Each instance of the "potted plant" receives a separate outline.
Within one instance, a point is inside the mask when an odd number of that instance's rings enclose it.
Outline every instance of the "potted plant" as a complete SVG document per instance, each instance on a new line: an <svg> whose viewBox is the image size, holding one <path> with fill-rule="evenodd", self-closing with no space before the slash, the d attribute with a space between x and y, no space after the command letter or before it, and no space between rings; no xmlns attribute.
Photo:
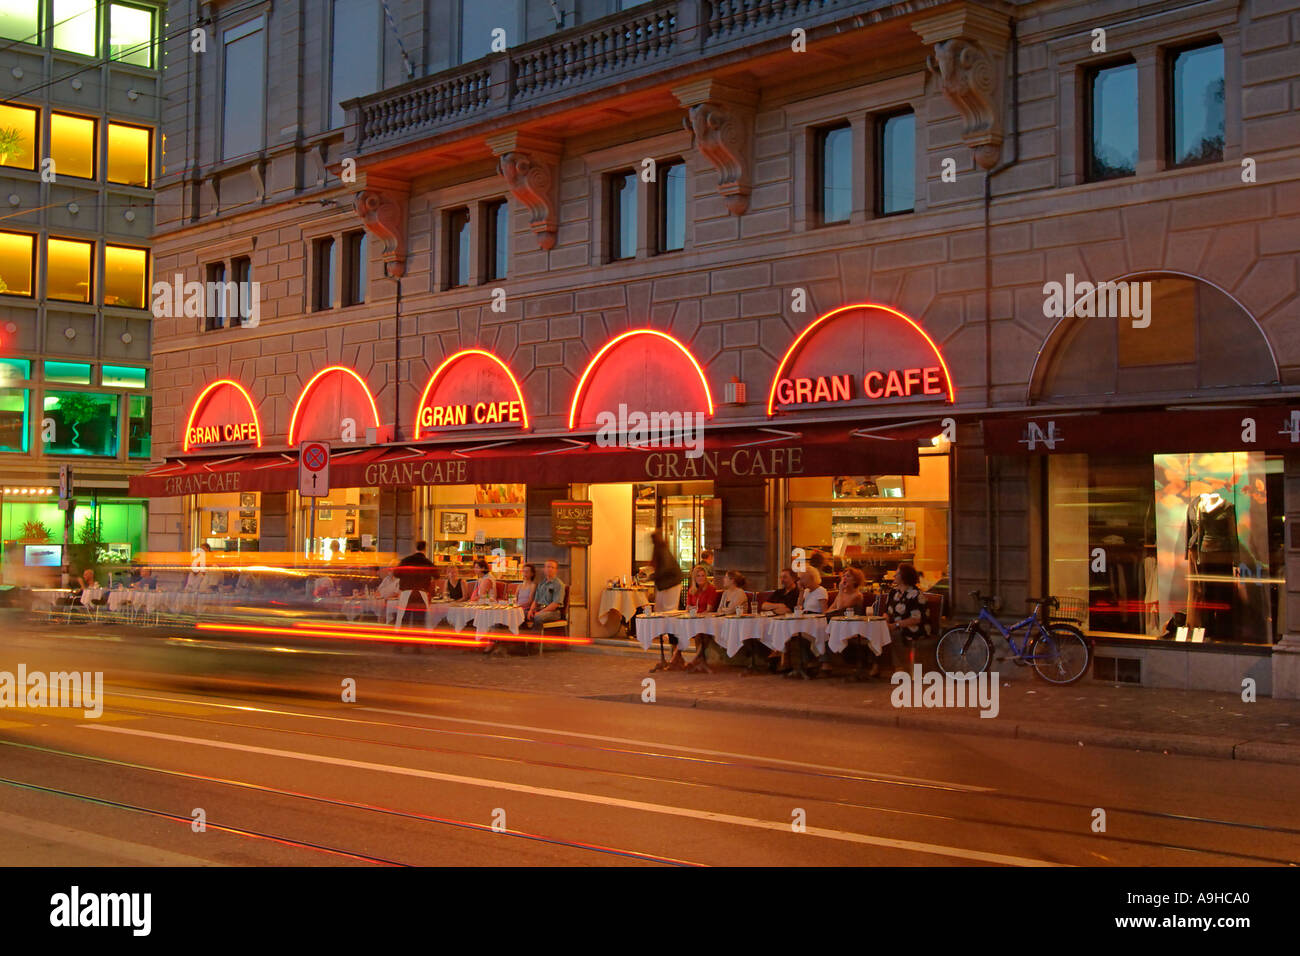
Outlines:
<svg viewBox="0 0 1300 956"><path fill-rule="evenodd" d="M0 132L0 165L6 165L11 156L16 159L21 158L24 148L22 142L22 136L19 130L11 127L1 127Z"/></svg>
<svg viewBox="0 0 1300 956"><path fill-rule="evenodd" d="M53 537L49 529L42 522L35 520L28 520L21 526L20 539L21 543L39 544L48 543Z"/></svg>

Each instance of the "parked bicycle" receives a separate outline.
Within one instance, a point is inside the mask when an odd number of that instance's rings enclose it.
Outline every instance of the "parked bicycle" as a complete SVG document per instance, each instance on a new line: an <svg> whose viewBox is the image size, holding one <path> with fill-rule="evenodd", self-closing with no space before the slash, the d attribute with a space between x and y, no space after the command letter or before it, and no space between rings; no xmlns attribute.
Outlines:
<svg viewBox="0 0 1300 956"><path fill-rule="evenodd" d="M1052 620L1043 611L1060 607L1055 597L1027 599L1026 603L1033 604L1033 611L1024 619L1009 627L1004 626L989 608L996 599L974 591L970 595L982 605L979 614L964 626L952 628L941 637L936 648L938 666L944 673L956 676L981 673L988 669L993 657L992 629L996 629L1008 643L1013 653L1013 662L1020 666L1031 666L1038 677L1052 684L1063 685L1075 682L1087 672L1091 659L1091 643L1077 626L1062 620ZM1022 632L1024 638L1017 643L1016 635Z"/></svg>

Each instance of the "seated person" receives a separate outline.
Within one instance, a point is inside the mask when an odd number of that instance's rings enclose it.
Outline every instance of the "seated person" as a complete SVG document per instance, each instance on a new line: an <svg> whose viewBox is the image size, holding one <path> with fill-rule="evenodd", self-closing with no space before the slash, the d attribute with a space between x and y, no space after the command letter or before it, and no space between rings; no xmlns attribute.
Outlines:
<svg viewBox="0 0 1300 956"><path fill-rule="evenodd" d="M493 603L496 599L496 581L490 571L490 567L486 559L479 558L473 563L478 577L472 593L468 599L470 603Z"/></svg>
<svg viewBox="0 0 1300 956"><path fill-rule="evenodd" d="M710 570L704 564L698 564L693 568L690 587L687 594L686 603L687 610L694 608L697 613L705 613L715 609L719 599L719 595L713 584Z"/></svg>
<svg viewBox="0 0 1300 956"><path fill-rule="evenodd" d="M544 580L537 585L531 607L525 610L525 620L521 626L530 628L539 627L546 623L563 619L566 585L558 578L558 564L554 559L545 561L544 570Z"/></svg>
<svg viewBox="0 0 1300 956"><path fill-rule="evenodd" d="M761 611L770 611L780 614L790 614L799 603L799 583L792 569L786 568L780 572L780 587L771 593L761 606Z"/></svg>
<svg viewBox="0 0 1300 956"><path fill-rule="evenodd" d="M821 585L821 572L812 565L800 575L801 590L800 605L805 613L821 614L825 612L828 599L827 590Z"/></svg>
<svg viewBox="0 0 1300 956"><path fill-rule="evenodd" d="M749 598L745 590L746 580L741 572L732 570L724 573L724 588L718 604L718 610L723 613L736 613L738 607L741 613L748 612Z"/></svg>
<svg viewBox="0 0 1300 956"><path fill-rule="evenodd" d="M524 608L526 613L533 603L537 587L535 565L528 563L521 566L522 580L515 592L513 599L513 605Z"/></svg>
<svg viewBox="0 0 1300 956"><path fill-rule="evenodd" d="M460 576L458 566L453 563L448 566L444 590L447 600L455 602L464 600L464 583Z"/></svg>
<svg viewBox="0 0 1300 956"><path fill-rule="evenodd" d="M387 568L375 592L375 597L379 599L396 598L400 595L401 588L398 579L396 565Z"/></svg>
<svg viewBox="0 0 1300 956"><path fill-rule="evenodd" d="M841 574L841 586L836 598L828 609L828 614L839 616L852 607L855 615L863 614L866 605L865 577L858 568L848 567Z"/></svg>

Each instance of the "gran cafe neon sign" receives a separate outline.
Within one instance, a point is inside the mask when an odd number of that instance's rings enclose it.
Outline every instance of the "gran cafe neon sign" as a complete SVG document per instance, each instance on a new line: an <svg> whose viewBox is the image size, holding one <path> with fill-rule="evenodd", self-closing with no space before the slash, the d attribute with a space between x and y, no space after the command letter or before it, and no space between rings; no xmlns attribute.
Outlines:
<svg viewBox="0 0 1300 956"><path fill-rule="evenodd" d="M247 390L240 383L227 379L221 379L207 385L193 403L184 434L182 450L188 452L197 447L218 445L251 444L261 448L262 434L256 408ZM220 393L228 396L228 419L223 421L206 421L201 419L209 410Z"/></svg>
<svg viewBox="0 0 1300 956"><path fill-rule="evenodd" d="M417 406L415 440L427 437L423 432L443 428L466 426L514 425L527 430L529 423L526 405L520 384L506 363L494 354L483 349L467 348L448 356L431 375ZM447 376L455 365L462 371L469 361L491 375L502 376L510 390L505 396L489 400L462 400L465 381L453 382Z"/></svg>

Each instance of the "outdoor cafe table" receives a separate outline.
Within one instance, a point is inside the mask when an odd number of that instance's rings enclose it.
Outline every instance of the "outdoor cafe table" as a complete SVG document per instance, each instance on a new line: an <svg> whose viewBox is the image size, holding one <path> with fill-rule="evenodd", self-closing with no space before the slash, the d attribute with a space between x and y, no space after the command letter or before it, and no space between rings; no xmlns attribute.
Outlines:
<svg viewBox="0 0 1300 956"><path fill-rule="evenodd" d="M792 614L779 616L769 619L763 638L765 644L774 651L783 651L793 636L800 635L810 638L815 652L819 655L824 652L828 637L827 619L821 615L806 614L801 616Z"/></svg>
<svg viewBox="0 0 1300 956"><path fill-rule="evenodd" d="M515 605L501 604L447 604L431 606L427 620L431 622L438 619L440 613L457 632L463 631L472 620L477 635L481 637L488 633L495 626L504 626L517 636L524 619L524 608Z"/></svg>
<svg viewBox="0 0 1300 956"><path fill-rule="evenodd" d="M636 638L643 648L648 650L657 636L666 634L676 637L682 646L688 646L691 638L699 634L705 634L716 637L720 623L723 619L719 614L691 616L681 611L660 614L643 614L638 617Z"/></svg>
<svg viewBox="0 0 1300 956"><path fill-rule="evenodd" d="M717 642L726 652L729 657L734 657L743 647L745 641L751 639L763 640L771 616L745 614L743 615L728 615L720 620L715 636Z"/></svg>
<svg viewBox="0 0 1300 956"><path fill-rule="evenodd" d="M616 612L624 619L631 619L639 607L650 602L649 596L645 590L641 588L607 587L602 594L597 615L599 620L604 621L610 615Z"/></svg>
<svg viewBox="0 0 1300 956"><path fill-rule="evenodd" d="M858 637L864 638L875 654L880 655L884 647L892 641L888 625L884 618L873 618L856 616L852 618L841 616L830 620L828 648L835 653L842 652L851 638Z"/></svg>

